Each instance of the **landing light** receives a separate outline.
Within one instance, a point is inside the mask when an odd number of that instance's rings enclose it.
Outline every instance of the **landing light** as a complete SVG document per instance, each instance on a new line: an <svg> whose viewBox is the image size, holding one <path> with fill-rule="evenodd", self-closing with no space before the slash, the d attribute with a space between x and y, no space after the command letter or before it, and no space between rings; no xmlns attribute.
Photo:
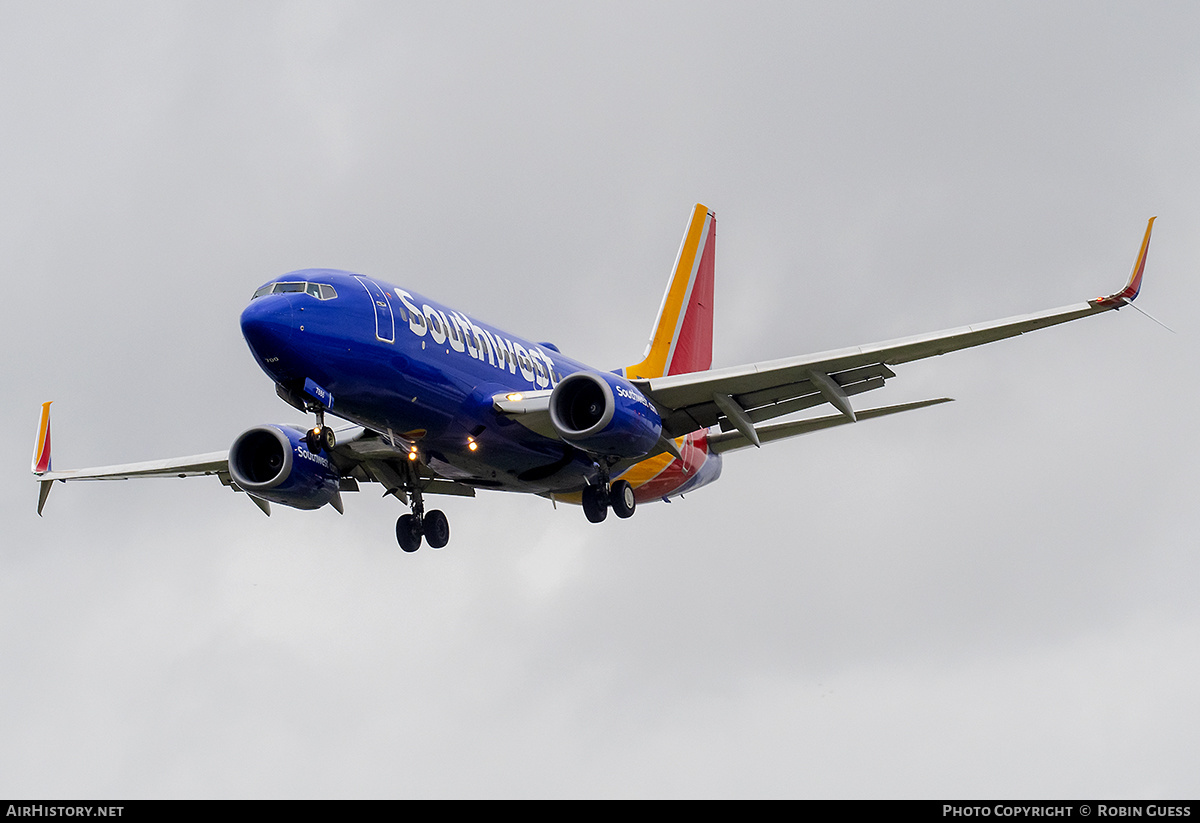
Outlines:
<svg viewBox="0 0 1200 823"><path fill-rule="evenodd" d="M506 399L513 402L517 402L523 399L523 394L517 392L506 394Z"/></svg>
<svg viewBox="0 0 1200 823"><path fill-rule="evenodd" d="M468 439L468 449L473 452L478 449L478 445L474 438L469 436Z"/></svg>

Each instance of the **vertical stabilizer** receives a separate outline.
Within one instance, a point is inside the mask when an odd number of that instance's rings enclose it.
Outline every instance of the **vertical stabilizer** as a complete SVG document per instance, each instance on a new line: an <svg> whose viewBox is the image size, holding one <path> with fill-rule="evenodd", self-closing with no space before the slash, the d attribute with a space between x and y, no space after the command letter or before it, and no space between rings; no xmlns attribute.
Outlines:
<svg viewBox="0 0 1200 823"><path fill-rule="evenodd" d="M668 375L704 371L711 367L712 357L714 274L716 223L715 214L702 204L695 204L642 362L623 368L624 376L631 378L654 378Z"/></svg>

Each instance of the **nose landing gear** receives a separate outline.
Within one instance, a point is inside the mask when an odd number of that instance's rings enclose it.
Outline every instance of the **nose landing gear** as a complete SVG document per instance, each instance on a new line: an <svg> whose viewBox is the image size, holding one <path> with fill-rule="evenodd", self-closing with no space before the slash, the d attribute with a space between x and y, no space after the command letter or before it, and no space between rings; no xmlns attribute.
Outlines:
<svg viewBox="0 0 1200 823"><path fill-rule="evenodd" d="M324 408L316 404L315 410L316 420L316 425L305 433L305 442L309 451L315 454L323 450L330 453L336 445L336 437L333 429L324 424Z"/></svg>
<svg viewBox="0 0 1200 823"><path fill-rule="evenodd" d="M333 429L324 424L324 411L333 407L334 400L333 395L310 378L305 378L303 397L297 397L289 391L284 399L300 408L301 403L304 411L314 412L317 424L305 434L305 441L309 451L315 454L323 450L330 453L336 445L336 438Z"/></svg>
<svg viewBox="0 0 1200 823"><path fill-rule="evenodd" d="M305 441L309 451L315 454L322 450L331 451L336 445L336 437L333 429L327 426L319 425L306 432Z"/></svg>

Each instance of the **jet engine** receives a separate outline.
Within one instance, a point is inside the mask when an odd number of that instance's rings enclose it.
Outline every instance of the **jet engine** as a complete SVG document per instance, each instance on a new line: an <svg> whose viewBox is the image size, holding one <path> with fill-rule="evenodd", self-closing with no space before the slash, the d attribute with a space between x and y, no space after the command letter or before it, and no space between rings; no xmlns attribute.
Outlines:
<svg viewBox="0 0 1200 823"><path fill-rule="evenodd" d="M649 400L629 381L609 373L583 371L568 375L553 390L549 403L550 416L554 427L563 440L590 453L608 456L635 457L647 454L658 442L662 429L661 418Z"/></svg>
<svg viewBox="0 0 1200 823"><path fill-rule="evenodd" d="M310 452L304 441L305 432L297 427L278 425L263 425L249 429L237 438L230 450L228 464L231 477L242 490L258 498L303 510L317 509L332 501L339 490L339 472L326 455Z"/></svg>

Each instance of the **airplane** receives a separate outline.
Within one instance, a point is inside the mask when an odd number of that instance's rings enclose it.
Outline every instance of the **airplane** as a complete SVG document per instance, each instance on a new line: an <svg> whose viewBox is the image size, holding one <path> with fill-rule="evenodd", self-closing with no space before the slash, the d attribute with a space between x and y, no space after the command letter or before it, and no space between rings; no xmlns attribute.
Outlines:
<svg viewBox="0 0 1200 823"><path fill-rule="evenodd" d="M589 522L604 522L609 511L628 519L640 504L682 496L719 479L724 454L814 431L949 402L943 398L865 409L854 408L849 398L882 387L900 364L994 341L1131 305L1140 291L1154 219L1150 218L1128 282L1120 292L1065 307L890 341L712 370L716 216L706 205L694 205L642 361L608 372L569 358L554 344L523 339L426 297L366 275L331 269L305 269L281 275L258 288L240 317L241 330L252 354L285 402L315 419L312 427L260 424L239 435L227 452L77 470L51 469L50 401L42 405L32 469L40 485L37 511L40 516L54 482L213 475L270 515L272 503L307 511L329 505L344 513L342 494L373 481L410 508L396 522L396 540L405 552L447 546L450 528L444 512L424 509L426 495L474 495L480 489L529 493L580 506ZM827 403L836 414L765 423ZM326 424L329 416L351 424L337 430Z"/></svg>

